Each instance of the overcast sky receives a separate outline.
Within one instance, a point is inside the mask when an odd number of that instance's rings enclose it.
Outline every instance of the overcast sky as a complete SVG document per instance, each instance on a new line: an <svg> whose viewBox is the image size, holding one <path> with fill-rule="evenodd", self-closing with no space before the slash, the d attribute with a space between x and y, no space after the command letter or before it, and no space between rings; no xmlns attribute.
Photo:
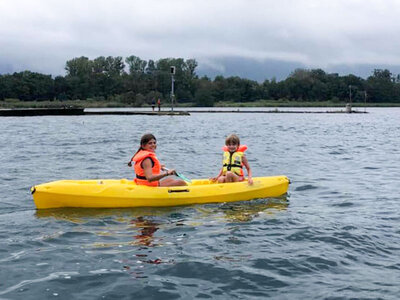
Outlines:
<svg viewBox="0 0 400 300"><path fill-rule="evenodd" d="M250 61L255 65L262 65L269 78L280 66L303 66L307 68L321 68L327 71L357 70L361 66L381 66L398 69L400 65L400 0L208 0L78 0L0 0L0 74L28 70L47 74L64 75L65 62L75 57L85 56L93 59L99 56L123 56L135 55L146 60L170 57L195 58L199 63L199 68L223 73L232 68L226 62L239 61Z"/></svg>

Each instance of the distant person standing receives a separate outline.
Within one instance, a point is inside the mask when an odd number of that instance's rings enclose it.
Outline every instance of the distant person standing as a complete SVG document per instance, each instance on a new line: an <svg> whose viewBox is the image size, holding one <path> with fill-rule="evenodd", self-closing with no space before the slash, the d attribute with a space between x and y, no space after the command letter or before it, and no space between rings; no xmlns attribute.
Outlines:
<svg viewBox="0 0 400 300"><path fill-rule="evenodd" d="M151 102L152 109L153 113L155 109L155 99L152 99L152 104Z"/></svg>
<svg viewBox="0 0 400 300"><path fill-rule="evenodd" d="M161 109L161 101L159 97L157 103L158 107L158 111L162 110Z"/></svg>

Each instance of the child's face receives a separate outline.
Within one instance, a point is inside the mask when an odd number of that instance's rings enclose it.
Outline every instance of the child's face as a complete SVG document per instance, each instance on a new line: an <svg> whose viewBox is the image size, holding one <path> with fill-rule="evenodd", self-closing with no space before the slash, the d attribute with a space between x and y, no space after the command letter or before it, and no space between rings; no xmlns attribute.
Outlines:
<svg viewBox="0 0 400 300"><path fill-rule="evenodd" d="M148 142L148 143L141 147L145 150L151 151L154 152L156 150L157 146L156 140L152 139Z"/></svg>
<svg viewBox="0 0 400 300"><path fill-rule="evenodd" d="M231 142L229 143L226 144L226 145L228 148L229 152L235 152L237 150L238 146L238 144Z"/></svg>

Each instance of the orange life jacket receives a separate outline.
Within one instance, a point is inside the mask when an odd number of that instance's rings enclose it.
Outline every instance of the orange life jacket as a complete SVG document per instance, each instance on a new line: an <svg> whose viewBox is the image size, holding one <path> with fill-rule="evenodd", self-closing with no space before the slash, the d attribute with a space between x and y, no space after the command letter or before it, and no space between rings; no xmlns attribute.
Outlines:
<svg viewBox="0 0 400 300"><path fill-rule="evenodd" d="M223 174L225 175L227 171L230 171L240 176L244 176L243 167L243 162L242 160L244 153L247 149L247 145L239 145L239 146L235 152L229 152L229 150L227 146L223 147L224 154L223 155Z"/></svg>
<svg viewBox="0 0 400 300"><path fill-rule="evenodd" d="M160 174L161 169L161 165L154 152L149 151L145 150L140 150L131 160L135 162L134 169L136 176L137 177L133 180L139 185L155 186L159 186L159 181L151 181L151 182L146 179L143 167L142 168L142 163L144 159L149 158L152 160L152 175L156 175Z"/></svg>

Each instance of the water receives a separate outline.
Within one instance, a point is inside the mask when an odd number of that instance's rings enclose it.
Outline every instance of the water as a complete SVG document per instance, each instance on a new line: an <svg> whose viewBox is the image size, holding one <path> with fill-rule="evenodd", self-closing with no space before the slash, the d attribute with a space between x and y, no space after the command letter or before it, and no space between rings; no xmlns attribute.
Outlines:
<svg viewBox="0 0 400 300"><path fill-rule="evenodd" d="M400 292L400 244L399 213L400 109L368 109L369 114L194 114L190 116L63 116L8 118L0 118L0 193L0 299L158 299L189 299L196 298L231 299L398 299ZM277 199L262 199L241 203L197 205L189 207L125 209L65 209L36 211L29 190L32 185L59 179L112 178L132 178L132 171L125 166L137 147L141 134L152 131L158 138L158 156L163 163L191 178L211 177L217 175L225 136L235 131L249 147L247 155L255 176L286 174L292 180L288 195Z"/></svg>

